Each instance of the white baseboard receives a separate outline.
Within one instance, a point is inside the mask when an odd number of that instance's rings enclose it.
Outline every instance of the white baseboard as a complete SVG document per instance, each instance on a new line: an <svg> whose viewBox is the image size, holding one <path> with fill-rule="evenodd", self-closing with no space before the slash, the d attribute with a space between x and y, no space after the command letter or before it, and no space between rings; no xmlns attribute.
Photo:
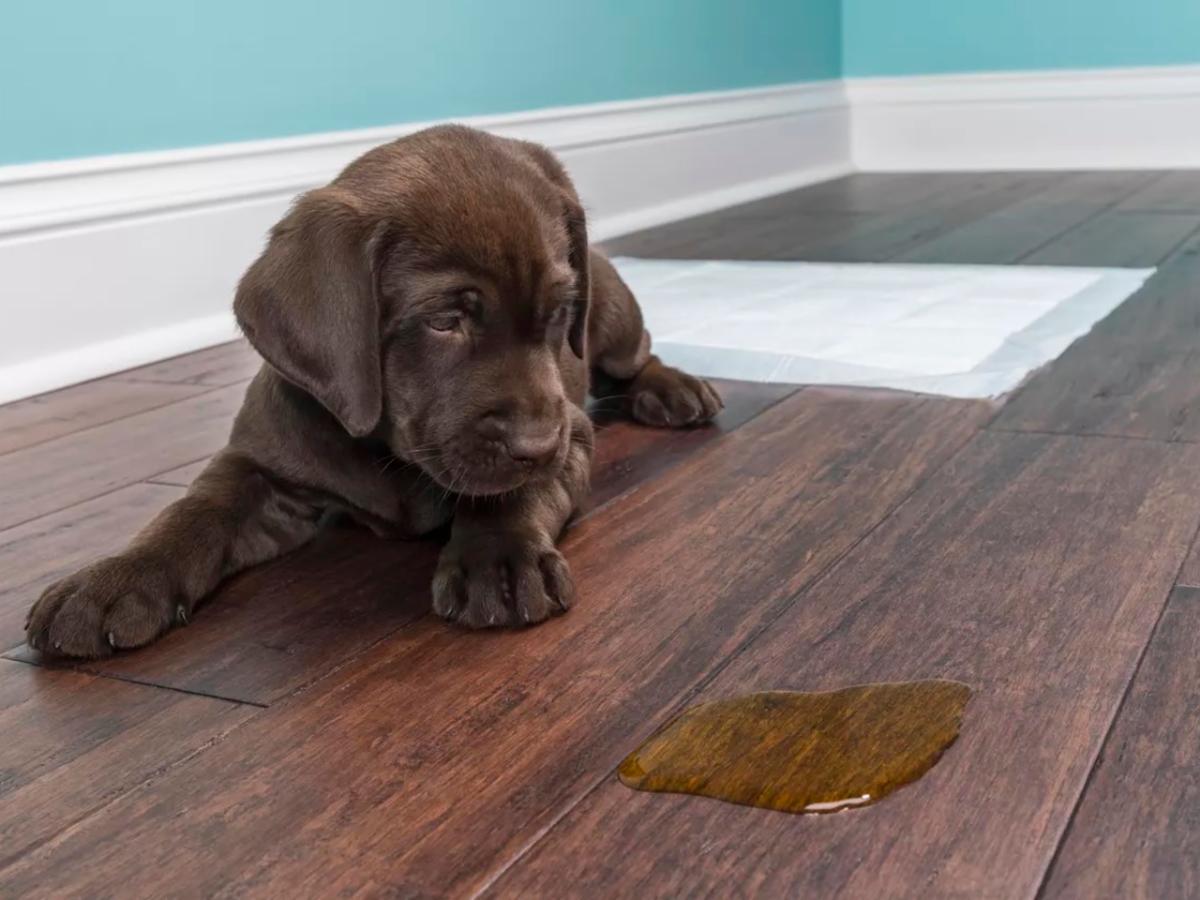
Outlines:
<svg viewBox="0 0 1200 900"><path fill-rule="evenodd" d="M869 171L966 171L971 170L1200 168L1200 66L1165 67L1021 72L849 79L846 84L852 111L852 157L857 169Z"/></svg>
<svg viewBox="0 0 1200 900"><path fill-rule="evenodd" d="M547 144L566 161L590 211L592 236L599 240L860 170L887 171L1200 167L1200 66L855 79L589 105L467 120L478 127ZM234 285L296 193L322 183L367 148L426 126L417 124L171 151L0 168L0 403L219 342L232 334L229 307Z"/></svg>
<svg viewBox="0 0 1200 900"><path fill-rule="evenodd" d="M236 280L261 249L268 228L283 214L294 194L325 182L364 150L430 124L416 124L184 150L0 167L0 403L228 340L232 335L231 299ZM840 82L827 82L589 105L466 120L477 127L545 144L558 152L570 169L591 215L591 232L597 240L829 178L849 171L849 122Z"/></svg>

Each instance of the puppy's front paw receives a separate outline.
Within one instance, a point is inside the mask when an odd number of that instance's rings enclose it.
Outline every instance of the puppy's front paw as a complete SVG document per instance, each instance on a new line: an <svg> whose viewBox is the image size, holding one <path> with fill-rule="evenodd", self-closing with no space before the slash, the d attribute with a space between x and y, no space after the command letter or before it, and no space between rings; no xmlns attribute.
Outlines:
<svg viewBox="0 0 1200 900"><path fill-rule="evenodd" d="M115 649L133 648L149 643L171 627L177 611L171 609L169 577L159 567L114 556L96 563L48 587L31 609L26 622L27 641L30 647L49 654L68 657L93 658L110 655ZM181 621L186 621L186 614L181 608L177 614Z"/></svg>
<svg viewBox="0 0 1200 900"><path fill-rule="evenodd" d="M659 364L647 366L633 382L630 389L631 413L635 420L644 424L660 427L683 427L700 424L713 418L723 407L720 396L708 382L671 367Z"/></svg>
<svg viewBox="0 0 1200 900"><path fill-rule="evenodd" d="M433 583L433 610L440 616L470 628L480 628L534 624L568 609L574 598L574 585L567 562L548 537L510 532L488 532L455 536L442 552Z"/></svg>

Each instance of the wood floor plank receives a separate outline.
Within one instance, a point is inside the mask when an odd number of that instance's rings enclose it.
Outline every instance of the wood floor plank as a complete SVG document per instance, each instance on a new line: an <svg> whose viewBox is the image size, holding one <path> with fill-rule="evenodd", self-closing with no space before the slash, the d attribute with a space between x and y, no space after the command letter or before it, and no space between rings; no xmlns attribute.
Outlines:
<svg viewBox="0 0 1200 900"><path fill-rule="evenodd" d="M598 433L592 472L592 488L585 509L594 510L642 486L723 435L733 431L798 389L794 386L744 382L721 379L709 379L720 393L725 406L711 427L683 430L648 428L629 421L622 413L609 412L613 407L602 404L592 412Z"/></svg>
<svg viewBox="0 0 1200 900"><path fill-rule="evenodd" d="M212 457L207 457L152 476L146 479L147 483L188 487L199 473L207 466Z"/></svg>
<svg viewBox="0 0 1200 900"><path fill-rule="evenodd" d="M1200 306L1194 301L1200 288L1200 236L1194 235L1150 278L1143 288L1064 352L1057 360L1035 374L998 415L994 427L1010 430L1065 432L1174 440L1200 440L1200 380L1194 376L1200 365Z"/></svg>
<svg viewBox="0 0 1200 900"><path fill-rule="evenodd" d="M1068 232L1021 260L1022 264L1039 265L1122 267L1144 268L1158 265L1200 226L1200 215L1192 213L1162 213L1113 210L1101 214Z"/></svg>
<svg viewBox="0 0 1200 900"><path fill-rule="evenodd" d="M262 360L245 340L238 340L126 371L113 377L128 381L204 385L220 387L248 380L254 376L261 366Z"/></svg>
<svg viewBox="0 0 1200 900"><path fill-rule="evenodd" d="M1200 590L1180 587L1173 594L1077 810L1041 896L1048 898L1114 897L1171 900L1200 896L1200 720L1196 714L1200 701Z"/></svg>
<svg viewBox="0 0 1200 900"><path fill-rule="evenodd" d="M898 259L918 247L1051 188L1067 177L1060 174L1034 173L1019 173L985 179L957 190L937 195L913 209L875 216L852 233L831 235L798 248L788 258L807 260L857 262L880 262Z"/></svg>
<svg viewBox="0 0 1200 900"><path fill-rule="evenodd" d="M1142 211L1175 212L1200 212L1200 173L1192 171L1175 171L1165 173L1128 198L1121 204L1121 208Z"/></svg>
<svg viewBox="0 0 1200 900"><path fill-rule="evenodd" d="M349 526L332 530L297 552L233 579L208 601L186 628L173 633L151 647L102 662L83 664L82 670L252 703L269 704L324 674L377 641L428 613L429 587L439 547L439 542L385 542L362 530ZM598 437L590 508L599 507L644 485L735 429L796 389L784 386L718 381L727 405L713 426L682 431L645 428L620 421L603 425ZM27 648L10 644L9 657L36 663L42 659ZM21 590L12 615L23 617L30 590ZM46 541L37 548L40 554L54 553L54 542ZM76 553L66 563L79 564Z"/></svg>
<svg viewBox="0 0 1200 900"><path fill-rule="evenodd" d="M39 852L60 832L101 808L106 803L189 756L230 731L254 712L253 708L69 672L53 671L0 659L0 797L0 868ZM121 894L121 876L107 883L95 896ZM23 896L48 896L39 886L33 884Z"/></svg>
<svg viewBox="0 0 1200 900"><path fill-rule="evenodd" d="M107 378L81 384L0 406L0 454L42 443L46 441L141 412L163 406L190 396L203 389L194 386L127 382Z"/></svg>
<svg viewBox="0 0 1200 900"><path fill-rule="evenodd" d="M83 438L68 435L0 456L0 530L56 511L211 454L227 442L231 422L246 389L243 383L202 393L173 404L89 429Z"/></svg>
<svg viewBox="0 0 1200 900"><path fill-rule="evenodd" d="M1146 184L1153 176L1138 172L1073 173L1042 191L926 242L898 256L896 260L907 262L969 264L1002 264L1013 263L1077 225L1086 221Z"/></svg>
<svg viewBox="0 0 1200 900"><path fill-rule="evenodd" d="M1198 537L1190 550L1177 580L1177 585L1183 587L1195 587L1200 588L1200 537Z"/></svg>
<svg viewBox="0 0 1200 900"><path fill-rule="evenodd" d="M565 551L575 569L582 597L570 614L535 630L466 634L429 619L398 633L309 690L266 711L227 740L145 790L134 791L78 827L48 851L0 872L0 891L89 893L119 877L130 897L179 892L463 894L484 884L498 863L523 848L613 765L638 733L786 606L796 593L865 534L974 431L986 409L979 404L852 392L802 391L647 487L593 516L568 536Z"/></svg>
<svg viewBox="0 0 1200 900"><path fill-rule="evenodd" d="M825 817L793 816L694 798L633 792L610 776L495 885L498 896L535 896L566 884L574 895L670 896L1031 897L1038 888L1200 517L1200 447L1112 440L984 433L788 610L696 697L696 701L767 689L823 690L864 682L934 678L960 679L974 689L958 741L930 773L872 808ZM646 721L623 749L630 752L662 720Z"/></svg>
<svg viewBox="0 0 1200 900"><path fill-rule="evenodd" d="M803 191L669 225L606 243L605 248L613 255L674 258L717 258L782 260L881 261L890 259L930 240L1037 193L1061 181L1065 175L1043 173L968 173L948 181L910 176L920 188L906 191L913 198L912 209L904 204L888 205L888 211L867 213L855 211L856 205L848 201L844 209L821 210L822 206L836 207L836 203L805 203Z"/></svg>
<svg viewBox="0 0 1200 900"><path fill-rule="evenodd" d="M162 508L184 493L181 489L166 486L135 484L95 499L0 532L0 650L15 648L24 642L24 622L28 608L49 584L99 557L117 551Z"/></svg>

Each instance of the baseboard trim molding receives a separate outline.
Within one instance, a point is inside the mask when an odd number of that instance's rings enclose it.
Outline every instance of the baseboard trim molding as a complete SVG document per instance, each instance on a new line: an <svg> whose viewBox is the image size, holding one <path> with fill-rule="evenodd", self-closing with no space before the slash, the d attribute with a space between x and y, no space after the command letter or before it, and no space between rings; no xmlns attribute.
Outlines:
<svg viewBox="0 0 1200 900"><path fill-rule="evenodd" d="M852 120L852 157L857 168L866 171L965 171L1088 168L1099 169L1200 168L1200 66L1158 67L992 73L848 79L846 85Z"/></svg>
<svg viewBox="0 0 1200 900"><path fill-rule="evenodd" d="M234 340L240 334L231 310L205 317L136 333L0 368L0 403L39 394L65 386L86 381L118 371ZM113 369L114 361L120 361L120 368Z"/></svg>
<svg viewBox="0 0 1200 900"><path fill-rule="evenodd" d="M229 308L236 280L260 250L268 228L281 216L296 193L326 182L364 150L432 123L414 124L173 151L0 167L0 268L6 323L0 342L0 403L222 342L234 336ZM834 81L656 98L466 119L467 124L550 146L565 160L588 207L591 233L597 241L850 172L849 118L842 83Z"/></svg>

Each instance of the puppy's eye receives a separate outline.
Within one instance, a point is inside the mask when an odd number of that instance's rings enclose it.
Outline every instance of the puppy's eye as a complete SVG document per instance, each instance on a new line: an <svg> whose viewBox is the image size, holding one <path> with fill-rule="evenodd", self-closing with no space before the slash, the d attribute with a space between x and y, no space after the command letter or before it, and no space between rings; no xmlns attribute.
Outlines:
<svg viewBox="0 0 1200 900"><path fill-rule="evenodd" d="M461 316L456 314L443 314L431 318L426 321L427 326L432 330L438 332L451 332L459 329L461 325Z"/></svg>

